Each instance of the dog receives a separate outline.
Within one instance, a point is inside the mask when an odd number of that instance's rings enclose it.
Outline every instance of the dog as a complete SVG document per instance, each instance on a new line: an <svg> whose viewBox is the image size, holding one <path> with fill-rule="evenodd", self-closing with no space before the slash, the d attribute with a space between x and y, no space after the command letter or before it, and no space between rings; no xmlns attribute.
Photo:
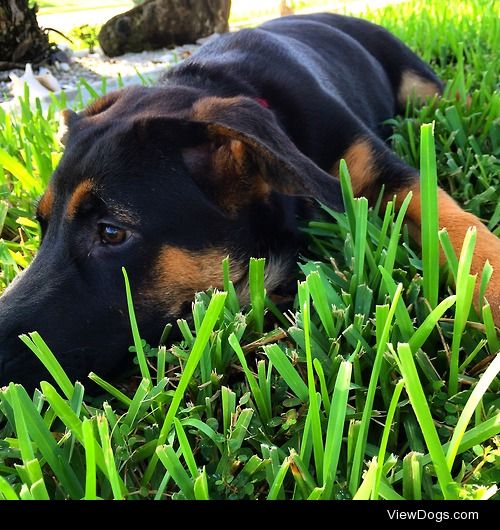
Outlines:
<svg viewBox="0 0 500 530"><path fill-rule="evenodd" d="M373 205L384 186L386 201L397 195L399 205L410 191L414 192L406 218L415 231L420 227L419 173L400 160L384 142L390 132L383 123L404 109L409 96L422 99L442 94L442 83L428 66L387 30L361 19L331 14L282 17L256 28L223 35L165 74L158 86L120 89L101 98L79 113L63 111L65 153L37 207L43 240L34 261L0 298L0 385L14 380L31 388L48 375L17 336L37 329L47 342L72 380L84 380L91 370L106 378L118 373L128 363L131 338L121 266L128 270L141 334L149 343L158 343L164 324L187 314L194 292L222 285L221 260L230 255L232 280L241 293L246 290L248 258L267 257L266 285L268 293L278 292L293 268L301 241L297 218L311 216L319 201L336 210L343 209L338 175L340 159L347 161L355 196L366 196ZM495 270L486 295L500 323L500 241L474 216L462 210L443 190L439 190L440 225L447 228L457 254L469 225L477 227L477 243L471 271L479 275L487 257Z"/></svg>

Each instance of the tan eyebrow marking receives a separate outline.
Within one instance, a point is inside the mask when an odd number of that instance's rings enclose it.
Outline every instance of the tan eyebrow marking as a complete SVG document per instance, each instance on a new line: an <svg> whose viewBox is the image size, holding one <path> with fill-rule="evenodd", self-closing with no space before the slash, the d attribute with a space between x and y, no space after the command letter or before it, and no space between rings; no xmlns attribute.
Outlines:
<svg viewBox="0 0 500 530"><path fill-rule="evenodd" d="M72 219L76 213L77 210L86 196L92 192L94 188L94 186L91 180L87 179L78 184L74 190L68 201L66 209L66 219Z"/></svg>
<svg viewBox="0 0 500 530"><path fill-rule="evenodd" d="M53 206L54 202L54 194L53 189L49 187L41 198L38 203L37 210L38 215L44 219L48 219L52 211Z"/></svg>

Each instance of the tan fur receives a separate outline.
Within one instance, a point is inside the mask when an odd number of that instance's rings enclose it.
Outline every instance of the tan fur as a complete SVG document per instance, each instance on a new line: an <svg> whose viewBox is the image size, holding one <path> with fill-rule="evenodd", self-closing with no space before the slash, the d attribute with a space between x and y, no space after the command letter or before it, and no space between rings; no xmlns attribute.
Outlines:
<svg viewBox="0 0 500 530"><path fill-rule="evenodd" d="M477 230L476 244L471 269L471 274L477 274L476 293L476 303L477 305L481 275L486 259L492 265L494 272L486 292L486 297L492 309L496 325L500 327L500 239L490 232L477 217L461 209L459 205L443 190L439 189L438 193L439 205L439 228L446 228L457 256L459 256L467 229L473 225ZM420 192L418 184L411 189L413 195L407 212L407 216L415 227L421 227ZM410 189L399 194L398 203L402 201ZM445 262L445 255L441 252L441 263Z"/></svg>
<svg viewBox="0 0 500 530"><path fill-rule="evenodd" d="M221 116L221 112L225 108L234 106L241 98L237 97L231 98L222 98L213 96L215 97L206 97L198 100L193 104L192 118L195 120L212 122L210 121L217 121L217 117Z"/></svg>
<svg viewBox="0 0 500 530"><path fill-rule="evenodd" d="M74 190L68 201L66 208L66 218L72 219L76 213L82 202L86 197L87 195L93 191L93 184L91 180L87 179L79 183Z"/></svg>
<svg viewBox="0 0 500 530"><path fill-rule="evenodd" d="M351 178L354 196L364 195L365 196L369 195L369 190L371 186L375 181L377 177L377 172L372 148L368 140L364 139L360 139L350 146L341 157L345 159ZM340 161L337 161L331 171L334 176L338 176L339 172L339 167Z"/></svg>
<svg viewBox="0 0 500 530"><path fill-rule="evenodd" d="M398 93L398 103L403 107L406 103L408 97L415 97L422 100L428 97L432 97L440 93L440 88L433 82L420 76L416 73L410 70L408 70L403 73Z"/></svg>
<svg viewBox="0 0 500 530"><path fill-rule="evenodd" d="M267 293L271 296L274 290L281 285L287 278L290 272L290 266L289 261L285 258L275 257L271 256L270 258L266 259L266 263L264 273L264 285ZM236 286L238 297L242 304L248 304L250 300L250 292L247 277L243 281L239 282Z"/></svg>
<svg viewBox="0 0 500 530"><path fill-rule="evenodd" d="M164 246L154 266L153 279L153 284L142 288L142 294L147 304L155 303L163 305L167 311L173 314L178 313L184 303L193 299L193 295L199 291L203 291L211 287L219 289L223 287L222 260L227 256L227 249L212 249L196 252L172 246ZM246 273L235 261L231 259L231 278L235 283Z"/></svg>
<svg viewBox="0 0 500 530"><path fill-rule="evenodd" d="M110 107L119 99L120 95L120 91L115 91L108 94L98 99L88 106L84 111L84 115L87 117L91 117L96 116L107 110Z"/></svg>
<svg viewBox="0 0 500 530"><path fill-rule="evenodd" d="M38 213L43 219L48 220L51 214L54 202L54 194L53 190L50 186L44 194L40 200L38 204Z"/></svg>
<svg viewBox="0 0 500 530"><path fill-rule="evenodd" d="M204 181L210 176L209 188L217 203L230 215L235 215L244 207L256 201L266 201L271 191L270 187L264 179L256 172L256 168L252 161L247 141L237 137L237 133L217 123L217 121L227 108L237 105L241 98L229 98L207 97L197 101L194 105L192 116L194 120L213 122L208 127L214 147L211 153L210 170L208 174L203 175ZM189 155L189 149L184 152Z"/></svg>

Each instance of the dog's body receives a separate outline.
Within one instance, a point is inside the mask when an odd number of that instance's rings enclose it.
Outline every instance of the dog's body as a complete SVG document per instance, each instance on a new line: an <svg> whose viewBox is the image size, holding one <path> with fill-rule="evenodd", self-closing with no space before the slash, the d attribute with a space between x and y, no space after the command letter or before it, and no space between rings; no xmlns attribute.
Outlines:
<svg viewBox="0 0 500 530"><path fill-rule="evenodd" d="M355 193L375 200L383 184L387 198L415 193L407 216L416 229L420 224L417 172L400 161L386 146L383 122L402 109L411 93L420 98L440 93L442 85L427 65L384 29L359 19L323 14L279 19L257 28L226 35L207 45L187 61L168 72L158 87L126 89L106 96L78 115L66 111L66 152L38 209L44 239L34 263L0 298L0 384L13 380L33 386L46 374L16 337L21 333L36 330L42 334L72 378L84 378L91 369L104 377L120 370L127 358L128 318L120 267L125 266L131 279L142 336L152 343L158 340L164 322L182 316L195 291L221 285L221 259L230 254L233 279L243 292L246 281L246 264L250 255L268 258L268 293L278 288L293 265L300 242L297 227L297 215L311 215L311 197L340 210L341 198L337 175L340 158L347 159ZM440 224L448 226L453 244L458 252L467 226L477 225L479 237L473 271L479 273L487 256L499 268L500 242L473 216L462 211L444 192L440 192ZM496 272L488 294L497 317L500 285Z"/></svg>

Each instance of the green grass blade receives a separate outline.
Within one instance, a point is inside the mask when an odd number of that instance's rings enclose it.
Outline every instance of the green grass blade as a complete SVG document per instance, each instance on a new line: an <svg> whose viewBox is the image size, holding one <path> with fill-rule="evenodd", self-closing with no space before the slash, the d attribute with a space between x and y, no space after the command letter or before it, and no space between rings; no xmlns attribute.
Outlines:
<svg viewBox="0 0 500 530"><path fill-rule="evenodd" d="M123 419L123 423L132 428L135 426L136 420L139 414L140 409L143 405L144 401L146 398L151 387L151 380L143 378L140 383L132 400L129 406L128 410Z"/></svg>
<svg viewBox="0 0 500 530"><path fill-rule="evenodd" d="M202 471L199 475L194 481L193 490L194 488L194 496L197 501L204 500L210 500L209 490L207 476L205 466Z"/></svg>
<svg viewBox="0 0 500 530"><path fill-rule="evenodd" d="M328 337L335 338L335 328L331 308L329 307L325 292L320 276L318 272L311 272L307 277L306 281L316 310L325 329Z"/></svg>
<svg viewBox="0 0 500 530"><path fill-rule="evenodd" d="M485 305L485 295L487 286L491 279L493 272L493 268L487 259L482 271L480 284L479 295L479 306L482 307Z"/></svg>
<svg viewBox="0 0 500 530"><path fill-rule="evenodd" d="M450 362L450 368L448 386L448 392L450 397L456 394L458 390L458 381L459 353L462 337L471 308L475 282L475 278L469 274L472 261L476 238L476 227L468 228L463 244L458 266L456 292L457 297Z"/></svg>
<svg viewBox="0 0 500 530"><path fill-rule="evenodd" d="M19 498L17 494L10 484L9 483L4 477L0 476L0 499L1 501L3 496L3 500L19 500Z"/></svg>
<svg viewBox="0 0 500 530"><path fill-rule="evenodd" d="M446 228L443 228L438 232L438 236L449 267L451 271L456 282L457 275L458 271L458 259L456 255L455 250L452 244L450 239Z"/></svg>
<svg viewBox="0 0 500 530"><path fill-rule="evenodd" d="M500 371L500 352L495 357L478 382L467 401L455 427L451 441L450 441L446 456L448 467L451 470L464 434L472 416L475 410L480 403L484 395Z"/></svg>
<svg viewBox="0 0 500 530"><path fill-rule="evenodd" d="M339 174L343 201L349 223L351 233L355 233L356 229L356 220L355 213L354 198L350 175L345 160L341 159L339 166Z"/></svg>
<svg viewBox="0 0 500 530"><path fill-rule="evenodd" d="M331 405L326 434L325 453L323 466L323 477L324 499L329 499L331 498L339 461L344 429L346 415L349 390L351 380L352 366L351 362L346 361L342 362L338 372L334 388Z"/></svg>
<svg viewBox="0 0 500 530"><path fill-rule="evenodd" d="M378 499L379 495L379 489L382 478L385 456L388 441L390 432L391 431L394 417L399 400L400 395L404 386L404 381L400 380L395 386L387 415L381 440L380 447L377 459L377 467L376 476L372 492L372 499Z"/></svg>
<svg viewBox="0 0 500 530"><path fill-rule="evenodd" d="M404 379L406 389L412 406L420 426L434 466L442 493L445 500L451 500L455 498L453 487L453 480L449 471L442 446L435 428L434 423L427 401L424 391L421 385L414 361L411 349L408 344L398 344L399 365Z"/></svg>
<svg viewBox="0 0 500 530"><path fill-rule="evenodd" d="M489 304L485 304L482 308L482 312L483 320L485 327L487 340L490 352L494 353L500 351L500 340L498 337L493 317L491 308Z"/></svg>
<svg viewBox="0 0 500 530"><path fill-rule="evenodd" d="M324 372L323 367L320 361L317 358L313 360L313 364L315 371L317 375L320 386L320 392L323 405L326 415L330 415L330 409L331 405L328 393L328 389Z"/></svg>
<svg viewBox="0 0 500 530"><path fill-rule="evenodd" d="M85 489L85 500L95 500L97 497L97 478L96 474L97 470L96 465L96 461L95 446L97 442L94 437L93 422L86 418L83 421L82 427L83 445L85 449L86 474Z"/></svg>
<svg viewBox="0 0 500 530"><path fill-rule="evenodd" d="M232 432L228 440L228 447L231 453L235 454L241 447L245 439L249 433L248 429L252 418L254 414L253 409L243 409L239 414L235 424Z"/></svg>
<svg viewBox="0 0 500 530"><path fill-rule="evenodd" d="M442 316L456 301L456 296L453 295L447 298L435 307L419 327L410 338L408 342L413 353L417 352L422 347L429 336L435 328L439 320Z"/></svg>
<svg viewBox="0 0 500 530"><path fill-rule="evenodd" d="M353 496L353 500L370 500L371 496L374 486L376 478L377 462L375 456L370 463L368 469L365 474L363 478L363 482Z"/></svg>
<svg viewBox="0 0 500 530"><path fill-rule="evenodd" d="M32 190L37 194L41 194L42 190L41 182L37 181L19 161L4 150L0 148L0 164L3 168L11 173L20 183L25 191Z"/></svg>
<svg viewBox="0 0 500 530"><path fill-rule="evenodd" d="M100 437L104 460L107 471L107 476L111 486L113 494L113 498L116 500L123 500L124 496L122 492L122 484L120 479L118 473L109 434L109 428L107 418L101 415L97 415L97 422L98 430Z"/></svg>
<svg viewBox="0 0 500 530"><path fill-rule="evenodd" d="M141 373L143 379L146 379L152 382L151 376L145 355L143 345L140 336L134 308L130 284L127 273L124 267L122 267L122 271L124 278L126 292L127 304L135 349Z"/></svg>
<svg viewBox="0 0 500 530"><path fill-rule="evenodd" d="M403 458L403 495L405 499L414 500L421 500L422 497L421 492L422 487L421 483L422 479L422 466L421 461L423 454L415 452L410 452Z"/></svg>
<svg viewBox="0 0 500 530"><path fill-rule="evenodd" d="M237 338L234 334L231 334L228 340L229 343L237 355L244 372L259 412L265 424L271 420L271 412L269 404L265 398L254 376L250 370L246 361L245 355L241 347Z"/></svg>
<svg viewBox="0 0 500 530"><path fill-rule="evenodd" d="M310 329L310 303L309 292L305 284L305 300L302 306L302 311L304 330L307 370L309 401L309 406L308 415L311 419L311 424L310 422L315 465L318 482L323 482L323 468L324 448L322 431L319 408L316 391L312 357Z"/></svg>
<svg viewBox="0 0 500 530"><path fill-rule="evenodd" d="M21 335L20 338L25 345L38 357L68 399L71 399L73 394L74 389L73 385L58 361L50 349L41 337L38 332L33 332L28 335Z"/></svg>
<svg viewBox="0 0 500 530"><path fill-rule="evenodd" d="M267 498L267 500L277 500L285 478L290 466L290 459L286 457L275 476L274 480L270 488Z"/></svg>
<svg viewBox="0 0 500 530"><path fill-rule="evenodd" d="M180 421L176 418L174 418L174 425L179 443L180 449L190 473L192 478L195 479L199 477L199 473L194 455L188 439L186 434Z"/></svg>
<svg viewBox="0 0 500 530"><path fill-rule="evenodd" d="M386 350L393 319L402 289L402 284L399 284L394 297L378 343L376 355L372 370L364 409L357 439L349 484L349 489L353 496L357 493L362 470L369 427L377 384L383 359L383 355Z"/></svg>
<svg viewBox="0 0 500 530"><path fill-rule="evenodd" d="M221 312L224 307L226 297L226 293L214 293L209 305L192 349L173 397L159 435L158 440L158 446L164 444L172 427L174 418L185 393L189 383L209 341L212 332ZM149 463L143 478L143 484L147 484L156 468L157 458L152 458Z"/></svg>
<svg viewBox="0 0 500 530"><path fill-rule="evenodd" d="M496 415L484 421L477 426L472 428L468 431L466 431L458 448L458 454L463 453L476 446L481 444L500 433L500 413L497 413ZM432 456L429 454L425 454L421 460L421 464L424 466L432 462ZM393 482L399 482L403 477L402 471L399 471L394 474ZM442 447L443 451L447 451L450 445L448 441Z"/></svg>
<svg viewBox="0 0 500 530"><path fill-rule="evenodd" d="M163 445L156 448L156 453L160 460L167 470L180 490L187 499L195 499L193 482L188 475L171 445Z"/></svg>
<svg viewBox="0 0 500 530"><path fill-rule="evenodd" d="M364 279L364 267L367 242L367 231L368 201L364 196L355 200L356 220L356 228L354 244L354 274L356 275L358 283L363 283Z"/></svg>
<svg viewBox="0 0 500 530"><path fill-rule="evenodd" d="M264 319L265 299L266 293L264 283L265 259L261 258L251 258L249 268L249 277L250 299L252 310L252 317L255 324L255 330L259 333L263 332Z"/></svg>
<svg viewBox="0 0 500 530"><path fill-rule="evenodd" d="M73 499L80 499L83 495L83 489L71 466L65 458L61 449L57 444L54 438L23 387L17 386L17 397L22 408L24 416L30 437L36 445L38 450L46 461L55 476L60 483L60 487L64 490L69 497Z"/></svg>
<svg viewBox="0 0 500 530"><path fill-rule="evenodd" d="M439 225L438 196L437 179L436 156L433 132L434 124L423 124L421 129L420 166L421 204L421 236L424 296L429 302L432 308L435 308L438 302L439 284L439 241L438 237Z"/></svg>
<svg viewBox="0 0 500 530"><path fill-rule="evenodd" d="M227 387L223 386L221 389L222 397L222 403L223 425L223 432L225 436L228 433L231 426L232 417L236 410L236 394L232 390Z"/></svg>
<svg viewBox="0 0 500 530"><path fill-rule="evenodd" d="M103 389L107 393L115 398L124 405L128 408L132 401L131 399L118 389L98 376L98 375L93 372L90 372L88 377L91 380Z"/></svg>
<svg viewBox="0 0 500 530"><path fill-rule="evenodd" d="M264 347L264 351L275 368L295 395L304 402L308 402L309 391L307 386L302 379L296 369L295 369L287 356L277 344L274 344Z"/></svg>

